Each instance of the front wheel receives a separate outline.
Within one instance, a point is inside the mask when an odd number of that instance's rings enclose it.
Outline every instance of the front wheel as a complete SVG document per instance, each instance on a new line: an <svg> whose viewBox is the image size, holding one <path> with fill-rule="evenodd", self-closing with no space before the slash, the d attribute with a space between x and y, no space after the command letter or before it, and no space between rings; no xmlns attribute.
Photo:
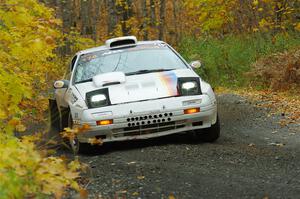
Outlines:
<svg viewBox="0 0 300 199"><path fill-rule="evenodd" d="M77 139L76 134L74 138L67 138L66 142L67 144L70 148L74 154L83 153L87 153L91 151L92 149L92 145L87 143L83 143L79 142L78 137ZM68 127L72 129L73 127L73 122L71 113L69 110L68 117Z"/></svg>
<svg viewBox="0 0 300 199"><path fill-rule="evenodd" d="M220 123L219 118L217 115L217 120L215 124L213 124L210 128L198 130L195 131L197 137L201 140L205 142L215 142L220 136Z"/></svg>

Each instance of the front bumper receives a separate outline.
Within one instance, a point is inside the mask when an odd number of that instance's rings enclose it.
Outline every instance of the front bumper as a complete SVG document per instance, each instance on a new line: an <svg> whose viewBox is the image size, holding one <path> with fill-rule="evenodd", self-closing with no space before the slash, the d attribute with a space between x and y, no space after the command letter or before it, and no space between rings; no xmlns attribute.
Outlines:
<svg viewBox="0 0 300 199"><path fill-rule="evenodd" d="M86 121L81 121L81 125L84 123L88 124L92 128L88 131L84 132L78 134L78 141L88 143L90 138L101 138L103 142L123 141L128 140L145 139L157 137L205 128L208 128L216 122L217 114L217 106L215 101L212 101L207 95L200 95L202 96L177 97L126 104L123 104L109 107L101 108L101 110L93 109L86 110L82 115L82 119ZM105 126L96 126L96 120L113 119L113 124ZM184 110L190 108L200 108L200 112L192 114L184 114ZM186 101L196 101L201 103L190 104L183 106Z"/></svg>

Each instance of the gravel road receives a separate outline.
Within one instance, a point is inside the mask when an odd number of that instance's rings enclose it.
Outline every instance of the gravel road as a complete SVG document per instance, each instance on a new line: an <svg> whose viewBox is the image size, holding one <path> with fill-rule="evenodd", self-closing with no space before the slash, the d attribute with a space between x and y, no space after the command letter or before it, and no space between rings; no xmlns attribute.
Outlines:
<svg viewBox="0 0 300 199"><path fill-rule="evenodd" d="M256 107L240 96L226 94L218 96L219 114L221 122L221 138L214 144L194 142L188 135L177 135L143 141L113 143L97 148L97 152L87 155L80 155L80 160L90 166L90 171L86 175L90 181L86 187L89 193L89 198L159 198L182 199L191 198L195 199L206 198L253 198L257 199L268 198L300 198L300 134L298 125L281 128L278 123L283 115L268 116L269 110Z"/></svg>

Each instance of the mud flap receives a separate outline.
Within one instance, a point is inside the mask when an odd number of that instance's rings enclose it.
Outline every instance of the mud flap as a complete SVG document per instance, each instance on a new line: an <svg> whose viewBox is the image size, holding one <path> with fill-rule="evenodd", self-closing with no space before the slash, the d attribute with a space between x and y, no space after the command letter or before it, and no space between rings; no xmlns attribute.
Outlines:
<svg viewBox="0 0 300 199"><path fill-rule="evenodd" d="M59 137L59 133L61 129L60 120L60 114L57 105L56 100L52 99L49 99L49 103L50 121L50 128L48 134L48 139L57 139Z"/></svg>

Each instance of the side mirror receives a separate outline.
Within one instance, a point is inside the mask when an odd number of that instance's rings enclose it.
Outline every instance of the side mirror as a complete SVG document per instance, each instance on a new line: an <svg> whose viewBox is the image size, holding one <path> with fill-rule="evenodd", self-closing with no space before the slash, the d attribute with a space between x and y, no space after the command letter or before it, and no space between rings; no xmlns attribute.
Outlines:
<svg viewBox="0 0 300 199"><path fill-rule="evenodd" d="M198 60L196 61L192 61L190 64L190 66L194 69L200 68L202 65L200 61Z"/></svg>
<svg viewBox="0 0 300 199"><path fill-rule="evenodd" d="M67 80L57 80L59 81L55 81L53 87L54 85L55 90L56 89L68 88L69 84L69 81Z"/></svg>

